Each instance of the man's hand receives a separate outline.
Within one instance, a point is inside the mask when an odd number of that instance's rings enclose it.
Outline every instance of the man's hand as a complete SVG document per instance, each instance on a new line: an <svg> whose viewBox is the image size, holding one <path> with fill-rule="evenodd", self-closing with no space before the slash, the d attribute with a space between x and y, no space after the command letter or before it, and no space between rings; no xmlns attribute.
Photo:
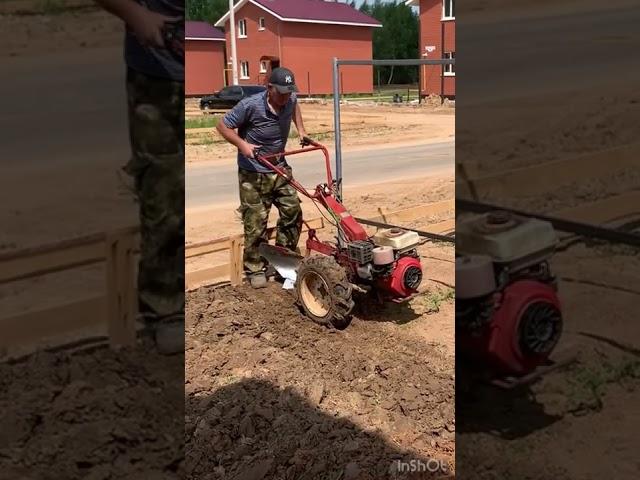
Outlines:
<svg viewBox="0 0 640 480"><path fill-rule="evenodd" d="M167 23L176 22L180 18L171 17L151 11L144 7L140 6L138 8L134 8L127 22L140 43L144 46L162 48L166 48L164 33L164 28Z"/></svg>
<svg viewBox="0 0 640 480"><path fill-rule="evenodd" d="M302 134L300 140L300 145L303 147L305 147L311 144L311 138L306 135L306 132L303 136Z"/></svg>
<svg viewBox="0 0 640 480"><path fill-rule="evenodd" d="M241 154L248 158L254 159L254 150L258 149L261 147L258 145L251 144L247 142L243 142L240 146L239 149Z"/></svg>

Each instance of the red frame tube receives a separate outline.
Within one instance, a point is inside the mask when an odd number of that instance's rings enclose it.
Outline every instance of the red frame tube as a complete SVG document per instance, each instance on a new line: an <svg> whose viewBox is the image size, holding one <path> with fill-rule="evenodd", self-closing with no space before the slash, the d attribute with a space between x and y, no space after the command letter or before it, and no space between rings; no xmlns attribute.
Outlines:
<svg viewBox="0 0 640 480"><path fill-rule="evenodd" d="M281 168L269 162L269 159L284 156L288 156L320 150L324 153L327 175L327 184L330 190L333 191L334 181L333 183L329 154L326 147L314 141L310 141L311 147L304 148L290 151L266 155L261 155L256 158L262 165L270 169L285 179L300 193L311 199L321 200L322 194L316 189L313 193L309 193L306 188L290 176Z"/></svg>

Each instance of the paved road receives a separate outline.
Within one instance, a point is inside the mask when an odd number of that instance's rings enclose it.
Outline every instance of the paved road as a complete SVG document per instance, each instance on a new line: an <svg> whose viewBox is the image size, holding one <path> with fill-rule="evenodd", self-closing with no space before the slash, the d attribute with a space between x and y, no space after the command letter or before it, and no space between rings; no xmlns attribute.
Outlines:
<svg viewBox="0 0 640 480"><path fill-rule="evenodd" d="M121 46L32 57L3 58L0 70L0 83L2 87L2 108L0 112L0 156L5 166L9 164L30 164L36 167L78 163L88 168L97 161L108 161L113 158L116 164L125 162L129 154L127 126L125 86L125 74Z"/></svg>
<svg viewBox="0 0 640 480"><path fill-rule="evenodd" d="M349 186L360 184L376 183L414 176L425 176L450 167L453 174L455 143L451 141L442 143L405 147L374 149L365 151L347 152L343 154L343 184ZM201 207L214 204L234 202L238 200L237 168L235 164L208 165L189 167L186 172L186 208ZM314 152L292 157L288 162L293 166L295 178L308 188L312 188L319 183L326 182L326 177L323 158L320 153Z"/></svg>
<svg viewBox="0 0 640 480"><path fill-rule="evenodd" d="M460 19L456 33L456 42L464 46L457 54L457 101L461 106L500 98L523 95L530 95L534 92L551 91L567 91L585 86L639 77L639 69L633 68L640 41L640 8L617 8L613 6L608 10L585 12L576 11L572 14L530 19L503 20L497 23L474 24Z"/></svg>

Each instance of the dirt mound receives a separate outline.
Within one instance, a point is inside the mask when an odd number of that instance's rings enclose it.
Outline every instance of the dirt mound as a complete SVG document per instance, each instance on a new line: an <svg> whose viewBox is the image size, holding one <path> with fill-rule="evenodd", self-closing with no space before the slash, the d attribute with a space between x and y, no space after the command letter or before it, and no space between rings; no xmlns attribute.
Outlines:
<svg viewBox="0 0 640 480"><path fill-rule="evenodd" d="M188 295L186 338L186 396L187 468L190 478L300 478L334 478L341 473L347 478L385 478L397 465L396 460L442 460L453 470L455 428L453 358L440 353L436 346L412 335L407 323L423 318L406 306L404 311L394 306L393 315L377 308L359 309L350 327L343 331L328 330L305 319L294 305L291 295L274 282L266 290L254 291L247 287L202 288ZM247 477L252 468L263 471L264 476Z"/></svg>
<svg viewBox="0 0 640 480"><path fill-rule="evenodd" d="M117 352L105 349L92 353L74 354L38 354L18 364L0 364L0 479L36 478L41 480L78 479L101 480L127 478L164 479L182 478L183 436L182 356L166 357L141 349Z"/></svg>

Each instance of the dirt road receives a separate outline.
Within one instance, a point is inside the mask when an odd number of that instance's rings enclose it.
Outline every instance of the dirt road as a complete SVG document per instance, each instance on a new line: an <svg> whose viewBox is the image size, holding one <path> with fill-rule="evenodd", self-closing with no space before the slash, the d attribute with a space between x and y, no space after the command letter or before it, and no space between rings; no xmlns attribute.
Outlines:
<svg viewBox="0 0 640 480"><path fill-rule="evenodd" d="M422 177L441 172L445 170L451 171L454 161L454 142L446 142L404 147L377 148L347 152L343 153L343 181L345 185L356 186L377 183L382 179L390 182L408 178ZM185 181L185 196L187 209L209 205L235 202L238 198L237 165L235 160L221 164L197 164L187 167ZM316 185L327 181L324 157L319 151L291 157L288 162L293 166L296 179L309 189L313 189ZM332 169L335 178L335 162L330 151Z"/></svg>

